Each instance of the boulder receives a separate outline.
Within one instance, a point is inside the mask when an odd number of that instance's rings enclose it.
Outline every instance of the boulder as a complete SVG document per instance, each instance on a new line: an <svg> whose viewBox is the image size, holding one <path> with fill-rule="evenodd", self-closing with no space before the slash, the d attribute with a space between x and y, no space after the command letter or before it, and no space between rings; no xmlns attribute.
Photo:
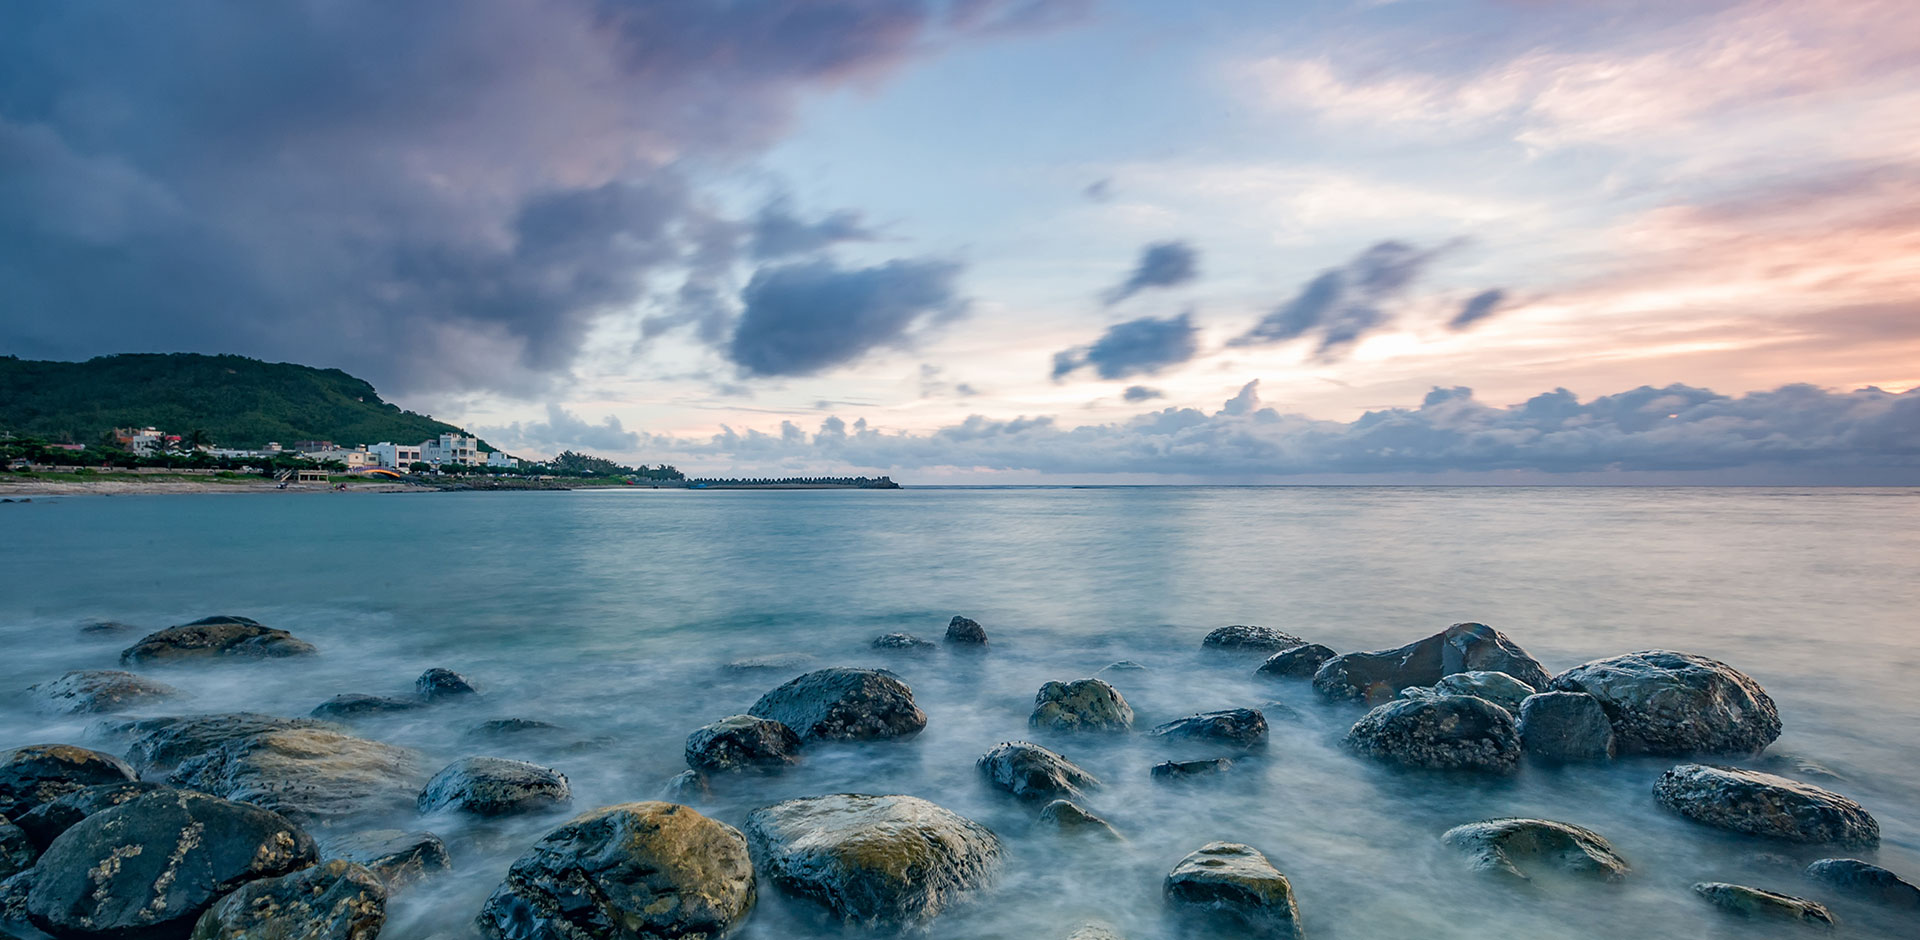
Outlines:
<svg viewBox="0 0 1920 940"><path fill-rule="evenodd" d="M796 652L790 652L743 658L728 662L723 668L729 671L740 672L752 672L773 670L782 671L790 671L810 668L819 660L811 654Z"/></svg>
<svg viewBox="0 0 1920 940"><path fill-rule="evenodd" d="M1068 935L1067 940L1125 940L1124 936L1109 924L1089 921L1077 927Z"/></svg>
<svg viewBox="0 0 1920 940"><path fill-rule="evenodd" d="M889 633L876 637L870 645L876 649L894 650L918 652L931 652L939 647L935 642L907 633Z"/></svg>
<svg viewBox="0 0 1920 940"><path fill-rule="evenodd" d="M1044 806L1038 815L1036 825L1064 834L1096 835L1122 842L1125 838L1105 819L1067 799L1055 799Z"/></svg>
<svg viewBox="0 0 1920 940"><path fill-rule="evenodd" d="M9 878L31 867L40 853L39 849L24 830L4 816L0 816L0 879Z"/></svg>
<svg viewBox="0 0 1920 940"><path fill-rule="evenodd" d="M712 799L713 795L707 775L699 771L690 769L674 776L665 783L661 790L662 799L672 802L683 803L703 803Z"/></svg>
<svg viewBox="0 0 1920 940"><path fill-rule="evenodd" d="M435 667L426 670L416 680L415 687L418 697L426 701L439 701L477 695L480 690L465 676L447 668Z"/></svg>
<svg viewBox="0 0 1920 940"><path fill-rule="evenodd" d="M1088 731L1121 732L1131 730L1135 714L1122 695L1111 685L1097 678L1083 678L1067 682L1049 681L1039 689L1029 723L1032 728L1066 732Z"/></svg>
<svg viewBox="0 0 1920 940"><path fill-rule="evenodd" d="M749 714L782 722L798 734L803 741L823 739L853 740L913 736L923 729L927 718L915 704L911 689L893 673L881 670L836 667L814 671L790 681L762 696L749 710Z"/></svg>
<svg viewBox="0 0 1920 940"><path fill-rule="evenodd" d="M82 635L94 636L109 635L120 635L134 632L137 628L130 624L113 620L95 620L82 622L77 628Z"/></svg>
<svg viewBox="0 0 1920 940"><path fill-rule="evenodd" d="M1724 911L1741 917L1790 921L1824 927L1833 927L1837 922L1826 906L1809 900L1744 886L1718 882L1706 882L1693 884L1693 890L1710 903Z"/></svg>
<svg viewBox="0 0 1920 940"><path fill-rule="evenodd" d="M389 714L414 710L423 706L420 700L386 697L355 693L337 695L313 709L309 714L313 718L342 720L381 714Z"/></svg>
<svg viewBox="0 0 1920 940"><path fill-rule="evenodd" d="M15 822L38 849L44 849L60 834L86 817L141 796L167 788L157 783L133 781L86 787L69 793L35 808L19 817Z"/></svg>
<svg viewBox="0 0 1920 940"><path fill-rule="evenodd" d="M463 736L464 740L476 742L497 742L524 741L546 742L551 740L554 734L565 732L561 726L544 721L522 718L503 718L484 721L468 729Z"/></svg>
<svg viewBox="0 0 1920 940"><path fill-rule="evenodd" d="M1001 841L987 828L921 798L897 795L837 794L785 801L753 811L747 818L746 835L765 874L783 890L821 904L833 915L850 924L921 924L993 879L1001 864Z"/></svg>
<svg viewBox="0 0 1920 940"><path fill-rule="evenodd" d="M1165 782L1171 782L1221 774L1230 770L1234 762L1228 758L1209 759L1178 761L1166 761L1154 765L1150 772L1153 779Z"/></svg>
<svg viewBox="0 0 1920 940"><path fill-rule="evenodd" d="M945 638L949 643L967 645L986 645L988 641L987 634L978 622L963 616L956 615L952 617L946 629Z"/></svg>
<svg viewBox="0 0 1920 940"><path fill-rule="evenodd" d="M369 869L350 861L335 859L286 875L247 882L209 908L196 922L189 940L375 940L385 922L387 892L381 881Z"/></svg>
<svg viewBox="0 0 1920 940"><path fill-rule="evenodd" d="M1442 632L1396 649L1342 654L1328 659L1313 676L1314 689L1329 700L1377 702L1393 698L1400 690L1414 686L1433 686L1446 676L1469 671L1500 671L1538 690L1550 680L1544 668L1506 635L1482 623L1455 623Z"/></svg>
<svg viewBox="0 0 1920 940"><path fill-rule="evenodd" d="M663 802L634 802L600 808L578 816L546 835L512 865L503 882L486 901L475 923L482 935L495 940L602 940L606 938L677 938L681 940L720 940L735 931L756 902L756 876L741 832L685 806Z"/></svg>
<svg viewBox="0 0 1920 940"><path fill-rule="evenodd" d="M1523 701L1538 690L1503 672L1470 671L1444 676L1431 687L1434 692L1443 695L1470 695L1480 697L1504 708L1516 716Z"/></svg>
<svg viewBox="0 0 1920 940"><path fill-rule="evenodd" d="M109 754L64 744L41 744L16 748L0 754L0 814L10 818L18 818L40 805L89 786L133 781L137 776L127 763Z"/></svg>
<svg viewBox="0 0 1920 940"><path fill-rule="evenodd" d="M1149 671L1149 667L1137 662L1129 660L1121 660L1109 664L1096 671L1095 676L1098 677L1105 674L1114 673L1141 672Z"/></svg>
<svg viewBox="0 0 1920 940"><path fill-rule="evenodd" d="M1078 796L1084 788L1099 787L1100 781L1058 753L1030 742L1018 741L998 744L977 759L977 766L991 785L1025 799Z"/></svg>
<svg viewBox="0 0 1920 940"><path fill-rule="evenodd" d="M1518 711L1518 730L1523 748L1530 756L1549 762L1577 762L1610 760L1616 755L1616 742L1611 723L1599 701L1588 694L1572 692L1545 692L1529 696L1523 700Z"/></svg>
<svg viewBox="0 0 1920 940"><path fill-rule="evenodd" d="M25 908L33 925L57 936L103 938L181 936L214 901L245 883L298 870L316 862L314 840L284 817L260 807L178 790L151 793L87 817L57 837L40 860Z"/></svg>
<svg viewBox="0 0 1920 940"><path fill-rule="evenodd" d="M315 654L318 649L286 631L267 627L246 618L232 617L210 617L185 625L171 627L148 635L121 653L120 660L125 665L218 657L273 658Z"/></svg>
<svg viewBox="0 0 1920 940"><path fill-rule="evenodd" d="M1543 819L1505 818L1466 824L1446 831L1441 841L1467 854L1473 869L1525 881L1532 880L1521 864L1537 862L1569 874L1612 882L1622 880L1630 871L1630 867L1601 835L1583 827Z"/></svg>
<svg viewBox="0 0 1920 940"><path fill-rule="evenodd" d="M1311 679L1322 665L1337 654L1331 648L1318 644L1304 643L1272 653L1255 672L1258 677L1273 679Z"/></svg>
<svg viewBox="0 0 1920 940"><path fill-rule="evenodd" d="M5 928L16 925L29 925L26 902L36 875L34 868L28 868L14 875L0 879L0 937L16 940Z"/></svg>
<svg viewBox="0 0 1920 940"><path fill-rule="evenodd" d="M1726 830L1803 843L1835 843L1851 846L1875 846L1881 837L1877 821L1855 801L1816 786L1761 772L1696 764L1681 764L1664 773L1653 789L1658 803L1696 822Z"/></svg>
<svg viewBox="0 0 1920 940"><path fill-rule="evenodd" d="M1192 715L1159 725L1150 732L1152 736L1220 743L1247 749L1263 746L1267 742L1268 726L1262 712L1247 708L1237 708Z"/></svg>
<svg viewBox="0 0 1920 940"><path fill-rule="evenodd" d="M1169 905L1229 922L1249 936L1282 940L1297 940L1302 934L1299 911L1288 879L1261 853L1248 845L1214 841L1185 857L1166 875L1164 893Z"/></svg>
<svg viewBox="0 0 1920 940"><path fill-rule="evenodd" d="M450 810L488 817L494 817L541 811L569 804L572 793L566 777L558 771L529 762L489 757L470 757L453 762L436 774L419 793L416 803L421 814Z"/></svg>
<svg viewBox="0 0 1920 940"><path fill-rule="evenodd" d="M1202 648L1235 651L1255 651L1276 652L1304 645L1304 640L1273 628L1250 625L1229 625L1212 630L1203 638Z"/></svg>
<svg viewBox="0 0 1920 940"><path fill-rule="evenodd" d="M351 817L412 810L425 774L417 751L318 728L292 728L262 732L233 740L178 765L166 778L171 784L265 807L302 823L326 826Z"/></svg>
<svg viewBox="0 0 1920 940"><path fill-rule="evenodd" d="M1721 662L1687 653L1652 650L1588 662L1553 677L1549 687L1556 691L1584 692L1598 699L1610 719L1620 752L1683 755L1697 753L1757 754L1780 735L1782 725L1774 702L1755 680Z"/></svg>
<svg viewBox="0 0 1920 940"><path fill-rule="evenodd" d="M798 763L801 740L793 730L779 721L747 715L734 715L700 728L688 736L684 750L685 760L691 769L708 772L727 772L774 769Z"/></svg>
<svg viewBox="0 0 1920 940"><path fill-rule="evenodd" d="M1284 702L1272 700L1268 700L1260 703L1258 710L1270 721L1300 722L1305 720L1305 716L1296 708Z"/></svg>
<svg viewBox="0 0 1920 940"><path fill-rule="evenodd" d="M147 718L121 724L109 729L109 734L129 738L128 761L142 774L166 773L187 759L204 755L230 742L268 731L311 729L344 732L344 727L336 723L310 718L283 718L261 714L243 712Z"/></svg>
<svg viewBox="0 0 1920 940"><path fill-rule="evenodd" d="M1514 771L1521 753L1520 738L1510 713L1486 700L1470 696L1435 696L1430 698L1397 700L1373 709L1352 727L1344 740L1349 748L1364 756L1404 766L1445 770L1467 770L1506 773Z"/></svg>
<svg viewBox="0 0 1920 940"><path fill-rule="evenodd" d="M1811 879L1853 896L1898 908L1920 909L1920 888L1900 878L1893 872L1857 859L1845 858L1828 858L1814 861L1805 870L1805 875Z"/></svg>
<svg viewBox="0 0 1920 940"><path fill-rule="evenodd" d="M451 868L451 860L444 842L432 832L389 829L355 833L330 841L326 846L328 855L366 866L390 892Z"/></svg>
<svg viewBox="0 0 1920 940"><path fill-rule="evenodd" d="M172 686L127 672L116 670L69 671L59 678L32 686L28 690L43 709L58 713L105 713L143 706L178 695L179 691Z"/></svg>

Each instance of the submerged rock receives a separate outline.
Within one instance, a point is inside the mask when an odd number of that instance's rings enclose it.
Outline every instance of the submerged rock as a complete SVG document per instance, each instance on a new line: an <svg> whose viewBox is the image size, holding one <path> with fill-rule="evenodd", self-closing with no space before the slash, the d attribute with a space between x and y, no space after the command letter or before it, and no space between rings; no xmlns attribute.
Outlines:
<svg viewBox="0 0 1920 940"><path fill-rule="evenodd" d="M434 874L451 868L451 860L444 842L432 832L388 829L356 833L333 840L326 846L329 855L363 865L379 879L389 892L422 880Z"/></svg>
<svg viewBox="0 0 1920 940"><path fill-rule="evenodd" d="M1231 758L1214 758L1210 759L1175 761L1166 761L1154 765L1150 772L1153 779L1168 782L1218 775L1229 771L1234 764Z"/></svg>
<svg viewBox="0 0 1920 940"><path fill-rule="evenodd" d="M452 810L490 817L541 811L567 804L571 799L570 787L566 777L558 771L529 762L489 757L470 757L453 762L436 774L418 794L417 809L423 814Z"/></svg>
<svg viewBox="0 0 1920 940"><path fill-rule="evenodd" d="M698 729L688 736L683 753L691 769L708 772L731 772L754 769L774 769L798 763L801 740L793 730L779 721L747 715L734 715Z"/></svg>
<svg viewBox="0 0 1920 940"><path fill-rule="evenodd" d="M1433 692L1444 695L1470 695L1480 697L1504 708L1516 716L1523 701L1536 692L1535 688L1503 672L1469 671L1444 676L1432 686Z"/></svg>
<svg viewBox="0 0 1920 940"><path fill-rule="evenodd" d="M529 740L545 742L551 740L553 734L565 731L561 726L544 721L522 718L503 718L484 721L468 729L463 736L467 741L488 742L499 742Z"/></svg>
<svg viewBox="0 0 1920 940"><path fill-rule="evenodd" d="M39 862L26 907L30 921L41 930L63 937L181 936L217 898L250 881L284 874L314 864L317 855L311 837L280 815L255 806L184 791L166 791L143 796L85 818L56 838Z"/></svg>
<svg viewBox="0 0 1920 940"><path fill-rule="evenodd" d="M699 771L690 769L674 776L663 785L661 792L662 799L678 803L693 803L710 801L713 795L707 775Z"/></svg>
<svg viewBox="0 0 1920 940"><path fill-rule="evenodd" d="M886 633L875 638L871 644L872 648L918 652L931 652L939 647L935 642L907 633Z"/></svg>
<svg viewBox="0 0 1920 940"><path fill-rule="evenodd" d="M1108 924L1100 922L1087 922L1077 927L1067 936L1067 940L1125 940L1124 936L1116 929Z"/></svg>
<svg viewBox="0 0 1920 940"><path fill-rule="evenodd" d="M244 617L210 617L184 625L172 627L150 634L122 652L120 658L123 665L202 658L230 657L245 658L274 658L315 654L316 648L286 631L267 627Z"/></svg>
<svg viewBox="0 0 1920 940"><path fill-rule="evenodd" d="M1854 896L1899 908L1920 909L1920 888L1900 878L1893 872L1857 859L1845 858L1829 858L1815 861L1804 870L1807 877Z"/></svg>
<svg viewBox="0 0 1920 940"><path fill-rule="evenodd" d="M1482 623L1455 623L1442 632L1396 649L1342 654L1327 660L1313 676L1314 689L1329 700L1375 702L1390 699L1403 689L1414 686L1431 687L1448 675L1473 671L1502 672L1535 689L1544 687L1550 678L1542 666L1506 635Z"/></svg>
<svg viewBox="0 0 1920 940"><path fill-rule="evenodd" d="M475 925L484 936L498 940L601 940L605 938L679 938L683 940L720 940L734 931L749 913L756 900L755 872L742 833L685 806L666 802L635 802L600 808L576 817L544 837L512 865L504 881L486 901Z"/></svg>
<svg viewBox="0 0 1920 940"><path fill-rule="evenodd" d="M1305 641L1282 631L1266 627L1251 625L1231 625L1214 629L1203 638L1202 648L1238 651L1268 651L1275 652L1304 645Z"/></svg>
<svg viewBox="0 0 1920 940"><path fill-rule="evenodd" d="M1121 660L1109 664L1096 671L1095 677L1110 673L1139 672L1149 671L1149 667L1137 662L1129 660Z"/></svg>
<svg viewBox="0 0 1920 940"><path fill-rule="evenodd" d="M1067 682L1049 681L1039 689L1029 723L1033 728L1066 732L1090 731L1119 732L1131 730L1135 713L1120 693L1111 685L1097 678L1083 678Z"/></svg>
<svg viewBox="0 0 1920 940"><path fill-rule="evenodd" d="M142 706L176 696L180 691L169 685L120 670L85 670L68 672L59 678L32 686L28 690L43 709L60 713L104 713Z"/></svg>
<svg viewBox="0 0 1920 940"><path fill-rule="evenodd" d="M189 940L375 940L386 918L386 889L374 873L357 863L336 859L286 875L248 882L215 903L197 921Z"/></svg>
<svg viewBox="0 0 1920 940"><path fill-rule="evenodd" d="M927 718L915 704L911 689L895 675L883 670L848 668L828 668L805 674L763 695L749 710L749 714L782 722L799 735L803 741L821 739L853 740L913 736L923 729Z"/></svg>
<svg viewBox="0 0 1920 940"><path fill-rule="evenodd" d="M243 712L148 718L129 722L110 729L109 733L130 738L127 760L141 773L149 774L169 772L189 758L200 756L230 742L268 731L311 729L344 732L345 728L337 723L311 718L283 718L261 714Z"/></svg>
<svg viewBox="0 0 1920 940"><path fill-rule="evenodd" d="M1486 700L1470 696L1435 696L1430 698L1397 700L1373 709L1351 728L1345 739L1348 747L1363 756L1411 767L1446 770L1468 770L1505 773L1515 770L1521 751L1519 736L1510 713Z"/></svg>
<svg viewBox="0 0 1920 940"><path fill-rule="evenodd" d="M1681 764L1664 773L1653 789L1658 803L1702 824L1733 831L1803 843L1834 843L1853 846L1873 846L1879 843L1880 831L1876 820L1855 801L1819 787L1760 772L1695 764Z"/></svg>
<svg viewBox="0 0 1920 940"><path fill-rule="evenodd" d="M987 634L978 622L963 616L956 615L952 617L946 629L945 638L950 643L972 645L984 645L988 643Z"/></svg>
<svg viewBox="0 0 1920 940"><path fill-rule="evenodd" d="M1299 911L1289 881L1262 853L1244 844L1213 841L1183 859L1167 874L1163 891L1169 904L1230 921L1257 937L1293 940L1302 936Z"/></svg>
<svg viewBox="0 0 1920 940"><path fill-rule="evenodd" d="M1099 787L1100 781L1058 753L1030 742L1018 741L998 744L977 760L977 766L990 784L997 788L1026 799L1076 796L1085 788Z"/></svg>
<svg viewBox="0 0 1920 940"><path fill-rule="evenodd" d="M38 806L89 786L129 782L137 778L133 770L126 762L109 754L65 744L40 744L16 748L0 754L0 816L18 818Z"/></svg>
<svg viewBox="0 0 1920 940"><path fill-rule="evenodd" d="M1107 820L1066 799L1055 799L1044 806L1037 817L1037 825L1067 834L1093 834L1117 840L1124 838Z"/></svg>
<svg viewBox="0 0 1920 940"><path fill-rule="evenodd" d="M413 809L425 773L417 751L316 728L295 728L263 732L231 741L180 764L167 777L168 782L230 799L253 803L305 823L328 825L349 817Z"/></svg>
<svg viewBox="0 0 1920 940"><path fill-rule="evenodd" d="M409 711L423 707L420 700L386 697L355 693L339 694L310 711L310 717L325 719L344 719Z"/></svg>
<svg viewBox="0 0 1920 940"><path fill-rule="evenodd" d="M1611 724L1600 702L1589 694L1572 692L1544 692L1527 697L1521 704L1518 713L1518 730L1524 750L1531 756L1550 762L1575 762L1610 760L1616 755L1616 741Z"/></svg>
<svg viewBox="0 0 1920 940"><path fill-rule="evenodd" d="M8 878L31 867L40 853L38 848L23 829L4 816L0 816L0 879Z"/></svg>
<svg viewBox="0 0 1920 940"><path fill-rule="evenodd" d="M415 687L417 696L426 701L439 701L477 695L479 690L467 677L450 669L435 667L428 669L416 679Z"/></svg>
<svg viewBox="0 0 1920 940"><path fill-rule="evenodd" d="M69 793L37 807L14 820L38 849L44 849L60 834L86 817L141 796L168 788L154 782L127 781L86 787Z"/></svg>
<svg viewBox="0 0 1920 940"><path fill-rule="evenodd" d="M1693 890L1713 905L1729 913L1745 917L1794 921L1816 926L1833 927L1837 921L1826 907L1816 902L1770 891L1726 883L1707 882L1693 884Z"/></svg>
<svg viewBox="0 0 1920 940"><path fill-rule="evenodd" d="M1216 742L1247 749L1263 746L1268 738L1268 725L1263 715L1256 710L1245 707L1197 714L1162 724L1151 730L1151 736Z"/></svg>
<svg viewBox="0 0 1920 940"><path fill-rule="evenodd" d="M1551 679L1552 690L1588 693L1598 699L1608 715L1622 753L1684 754L1701 753L1758 753L1780 735L1781 723L1775 703L1755 680L1721 662L1690 654L1657 649L1584 663Z"/></svg>
<svg viewBox="0 0 1920 940"><path fill-rule="evenodd" d="M925 922L972 891L988 884L1001 866L1001 841L985 827L926 800L898 795L836 794L781 802L751 812L745 831L765 874L784 891L818 902L844 922L863 925L901 925Z"/></svg>
<svg viewBox="0 0 1920 940"><path fill-rule="evenodd" d="M808 653L790 652L738 659L727 663L723 668L729 671L740 672L750 672L771 670L786 671L809 668L819 661L816 657Z"/></svg>
<svg viewBox="0 0 1920 940"><path fill-rule="evenodd" d="M1500 874L1524 881L1531 879L1519 863L1537 861L1571 874L1617 882L1630 872L1628 864L1618 856L1609 842L1597 833L1579 826L1541 819L1505 818L1466 824L1449 830L1441 836L1444 843L1467 853L1475 870Z"/></svg>
<svg viewBox="0 0 1920 940"><path fill-rule="evenodd" d="M130 624L113 620L95 620L83 622L78 626L78 630L82 635L93 636L125 634L135 632L138 628Z"/></svg>
<svg viewBox="0 0 1920 940"><path fill-rule="evenodd" d="M1319 644L1304 643L1272 653L1255 672L1260 677L1274 679L1311 679L1322 665L1337 654L1333 649Z"/></svg>

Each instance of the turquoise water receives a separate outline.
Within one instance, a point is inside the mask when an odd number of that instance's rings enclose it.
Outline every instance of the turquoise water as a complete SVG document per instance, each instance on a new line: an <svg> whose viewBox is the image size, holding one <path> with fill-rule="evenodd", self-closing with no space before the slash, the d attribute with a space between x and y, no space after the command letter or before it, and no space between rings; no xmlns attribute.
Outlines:
<svg viewBox="0 0 1920 940"><path fill-rule="evenodd" d="M577 809L658 795L693 728L745 708L795 672L737 673L719 667L741 657L804 651L827 665L886 665L911 683L930 725L912 741L815 748L792 773L723 787L702 811L737 825L752 807L785 797L846 790L916 793L987 823L1009 841L1009 866L996 889L934 923L934 937L1063 937L1080 919L1101 917L1137 940L1165 935L1158 880L1179 857L1216 838L1253 843L1293 879L1309 935L1319 938L1759 936L1767 929L1728 922L1686 890L1694 880L1726 880L1824 898L1775 852L1801 864L1827 853L1720 834L1672 817L1653 804L1649 787L1671 760L1632 758L1604 768L1537 769L1498 781L1389 772L1344 754L1337 740L1361 709L1320 704L1305 685L1254 680L1258 658L1201 654L1200 636L1227 622L1271 625L1342 650L1395 647L1464 619L1493 623L1556 672L1585 660L1655 646L1698 652L1745 669L1778 700L1787 729L1772 751L1817 762L1839 776L1812 780L1860 800L1880 819L1886 843L1860 856L1920 878L1920 490L1738 489L1119 488L765 492L598 491L507 494L304 494L45 498L0 508L9 554L0 578L0 746L86 738L89 720L38 714L17 690L74 668L111 668L128 638L81 637L75 623L104 617L154 629L215 613L247 615L314 641L324 655L303 662L229 663L162 673L192 700L154 713L247 709L298 716L337 692L403 694L426 666L450 666L486 685L482 702L360 724L360 733L425 749L432 768L472 752L460 732L488 716L536 717L568 728L535 752L490 751L555 765L573 780ZM1031 737L1024 721L1041 682L1086 675L1119 658L1151 667L1112 678L1148 725L1197 710L1287 701L1304 720L1274 721L1272 746L1218 786L1167 790L1148 781L1147 767L1171 754L1160 741L1043 739L1107 781L1090 803L1130 836L1120 850L1066 846L1028 828L1033 810L979 784L972 760L997 741ZM1437 836L1456 823L1519 813L1576 822L1606 834L1637 869L1624 886L1519 892L1469 876ZM395 900L386 937L456 936L518 854L564 814L474 826L432 822L454 847L456 872ZM955 612L979 619L994 639L985 655L888 653L867 648L873 635L900 630L936 637ZM769 889L741 936L753 940L839 934ZM1843 936L1911 936L1912 925L1842 902Z"/></svg>

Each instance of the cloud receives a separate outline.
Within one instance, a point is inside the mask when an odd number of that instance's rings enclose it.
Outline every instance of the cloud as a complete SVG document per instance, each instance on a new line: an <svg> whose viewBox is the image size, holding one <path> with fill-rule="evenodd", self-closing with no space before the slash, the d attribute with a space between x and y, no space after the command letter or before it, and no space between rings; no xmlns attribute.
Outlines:
<svg viewBox="0 0 1920 940"><path fill-rule="evenodd" d="M724 353L748 375L809 375L855 361L877 347L907 347L916 332L962 315L968 306L953 287L961 266L950 261L901 259L873 267L845 269L828 260L760 267L741 294L744 308Z"/></svg>
<svg viewBox="0 0 1920 940"><path fill-rule="evenodd" d="M1183 241L1168 241L1146 245L1134 270L1124 282L1109 291L1105 296L1105 304L1112 306L1145 289L1170 287L1193 281L1198 275L1198 251Z"/></svg>
<svg viewBox="0 0 1920 940"><path fill-rule="evenodd" d="M1448 324L1449 328L1457 331L1466 329L1475 323L1496 313L1506 299L1506 293L1500 289L1490 289L1481 292L1468 299Z"/></svg>
<svg viewBox="0 0 1920 940"><path fill-rule="evenodd" d="M1243 416L1251 414L1260 409L1261 401L1258 392L1259 380L1255 379L1245 384L1235 396L1224 403L1220 415Z"/></svg>
<svg viewBox="0 0 1920 940"><path fill-rule="evenodd" d="M593 452L626 452L638 448L643 440L642 433L626 430L617 416L608 415L599 423L590 423L555 403L548 403L547 408L548 419L544 422L514 422L501 428L481 429L480 433L498 446L503 445L547 451L551 453L575 449Z"/></svg>
<svg viewBox="0 0 1920 940"><path fill-rule="evenodd" d="M1154 399L1164 398L1165 394L1162 390L1142 385L1135 385L1127 387L1123 394L1125 401L1132 403L1142 402Z"/></svg>
<svg viewBox="0 0 1920 940"><path fill-rule="evenodd" d="M1102 379L1118 379L1140 374L1155 374L1166 368L1192 359L1198 352L1198 329L1193 325L1191 311L1175 317L1163 319L1144 317L1110 327L1093 345L1057 352L1053 360L1052 378L1059 380L1083 367L1092 367Z"/></svg>
<svg viewBox="0 0 1920 940"><path fill-rule="evenodd" d="M1316 355L1332 359L1370 332L1390 323L1394 314L1385 305L1402 298L1435 258L1450 246L1426 250L1398 241L1382 241L1367 249L1343 266L1327 269L1307 283L1294 298L1274 309L1244 334L1230 341L1231 346L1250 346L1286 342L1317 332Z"/></svg>
<svg viewBox="0 0 1920 940"><path fill-rule="evenodd" d="M1114 192L1111 178L1102 178L1085 186L1081 194L1091 201L1104 203L1109 201L1113 198Z"/></svg>
<svg viewBox="0 0 1920 940"><path fill-rule="evenodd" d="M865 225L860 212L841 210L811 222L803 221L795 216L787 199L777 199L763 206L752 222L750 252L753 259L763 261L813 253L843 242L874 241L877 234Z"/></svg>

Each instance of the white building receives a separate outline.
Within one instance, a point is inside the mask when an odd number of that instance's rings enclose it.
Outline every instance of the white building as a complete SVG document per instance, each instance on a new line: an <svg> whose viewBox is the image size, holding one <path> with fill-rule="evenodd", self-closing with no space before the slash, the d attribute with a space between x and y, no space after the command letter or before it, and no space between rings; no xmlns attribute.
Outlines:
<svg viewBox="0 0 1920 940"><path fill-rule="evenodd" d="M344 464L350 469L374 465L376 459L365 445L354 448L346 448L338 447L304 452L303 456L316 461L337 461Z"/></svg>
<svg viewBox="0 0 1920 940"><path fill-rule="evenodd" d="M478 449L479 442L477 438L453 433L447 433L434 440L428 440L420 445L421 459L430 464L436 465L451 464L466 466L485 465L485 459Z"/></svg>
<svg viewBox="0 0 1920 940"><path fill-rule="evenodd" d="M394 469L405 469L412 464L423 461L422 451L425 445L397 445L387 441L367 446L367 452L378 466Z"/></svg>
<svg viewBox="0 0 1920 940"><path fill-rule="evenodd" d="M493 468L514 469L518 467L519 463L518 459L508 455L501 451L492 451L487 454L486 466Z"/></svg>

